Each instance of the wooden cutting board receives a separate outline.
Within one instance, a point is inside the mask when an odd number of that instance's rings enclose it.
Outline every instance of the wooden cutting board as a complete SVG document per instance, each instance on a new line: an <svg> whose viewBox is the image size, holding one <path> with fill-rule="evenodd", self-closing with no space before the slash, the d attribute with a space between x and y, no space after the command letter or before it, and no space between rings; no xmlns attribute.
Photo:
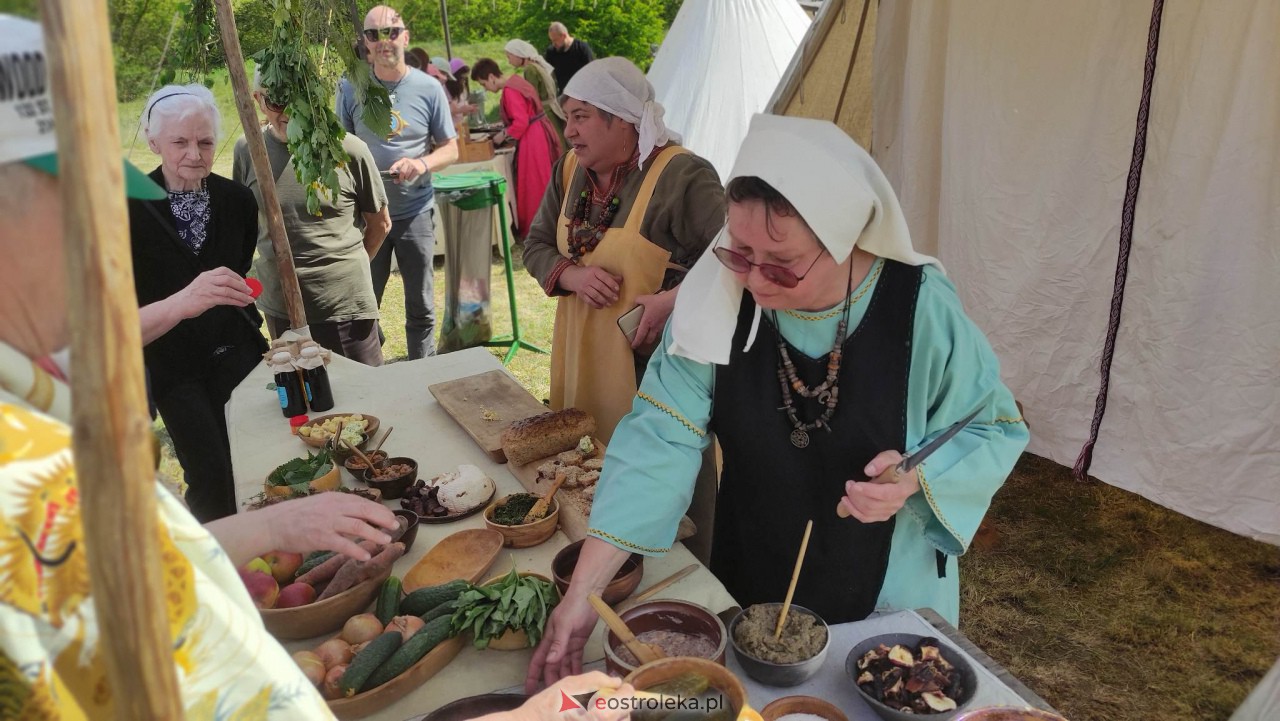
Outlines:
<svg viewBox="0 0 1280 721"><path fill-rule="evenodd" d="M431 385L428 389L440 405L473 439L492 460L498 463L506 463L506 458L501 447L501 436L511 422L549 411L546 407L504 371L495 370L480 374Z"/></svg>

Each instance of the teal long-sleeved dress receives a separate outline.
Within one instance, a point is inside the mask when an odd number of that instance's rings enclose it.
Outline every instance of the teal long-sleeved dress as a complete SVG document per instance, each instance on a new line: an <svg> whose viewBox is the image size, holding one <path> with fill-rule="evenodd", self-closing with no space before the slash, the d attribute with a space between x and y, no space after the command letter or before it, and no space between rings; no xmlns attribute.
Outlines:
<svg viewBox="0 0 1280 721"><path fill-rule="evenodd" d="M914 451L975 409L981 409L976 419L918 467L921 487L897 514L888 565L876 609L932 608L953 624L959 623L958 567L952 558L965 552L996 491L1003 483L1030 438L1010 390L1000 381L998 360L982 332L966 316L952 284L936 267L925 267L914 318L907 405L907 448L886 450ZM708 445L716 366L658 352L650 363L630 413L620 423L611 441L591 513L589 534L629 551L659 556L671 548L680 517L689 505L703 449ZM841 312L778 312L779 331L797 350L818 359L831 350ZM865 315L885 261L880 258L853 294L849 329L855 329ZM775 376L760 379L761 393L780 394ZM945 577L938 576L937 550L947 556ZM778 502L785 502L787 489L780 485ZM669 326L662 347L670 345ZM831 498L832 513L840 498ZM773 322L769 313L760 322Z"/></svg>

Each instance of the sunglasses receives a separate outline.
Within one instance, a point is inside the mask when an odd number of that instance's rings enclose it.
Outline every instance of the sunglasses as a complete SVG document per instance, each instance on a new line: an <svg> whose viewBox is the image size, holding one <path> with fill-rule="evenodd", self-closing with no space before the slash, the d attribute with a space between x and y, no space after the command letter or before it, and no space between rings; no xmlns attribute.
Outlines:
<svg viewBox="0 0 1280 721"><path fill-rule="evenodd" d="M264 96L263 99L264 106L271 112L276 113L284 113L288 103L284 104L277 103Z"/></svg>
<svg viewBox="0 0 1280 721"><path fill-rule="evenodd" d="M735 273L749 273L752 267L758 268L762 276L768 281L784 288L794 288L806 277L826 250L821 250L814 260L802 275L797 276L792 270L781 266L764 263L754 263L744 256L726 247L717 247L713 251L722 264Z"/></svg>
<svg viewBox="0 0 1280 721"><path fill-rule="evenodd" d="M397 26L395 27L371 28L367 28L363 30L363 35L369 42L377 42L380 38L395 41L406 28Z"/></svg>

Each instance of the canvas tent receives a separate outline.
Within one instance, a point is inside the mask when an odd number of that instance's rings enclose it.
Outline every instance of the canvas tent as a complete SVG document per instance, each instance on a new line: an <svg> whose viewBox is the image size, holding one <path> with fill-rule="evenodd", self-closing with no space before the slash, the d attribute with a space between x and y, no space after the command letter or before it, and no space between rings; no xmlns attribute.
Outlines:
<svg viewBox="0 0 1280 721"><path fill-rule="evenodd" d="M664 122L683 136L683 144L712 163L722 178L727 176L753 114L763 111L811 21L795 0L687 0L682 5L647 75L666 111Z"/></svg>
<svg viewBox="0 0 1280 721"><path fill-rule="evenodd" d="M1034 432L1029 451L1069 466L1078 463L1098 418L1089 474L1207 523L1280 545L1280 294L1273 289L1280 270L1280 58L1280 4L1270 0L1081 2L874 0L853 74L830 58L849 58L865 0L828 0L770 104L775 112L833 119L871 149L899 193L917 248L940 258L959 288L967 310L988 335L1002 360L1004 377L1023 405ZM1121 262L1122 212L1127 191L1135 190L1126 269ZM1149 78L1145 148L1136 142L1145 78ZM1100 403L1104 348L1112 351L1106 404ZM838 118L835 99L847 98Z"/></svg>

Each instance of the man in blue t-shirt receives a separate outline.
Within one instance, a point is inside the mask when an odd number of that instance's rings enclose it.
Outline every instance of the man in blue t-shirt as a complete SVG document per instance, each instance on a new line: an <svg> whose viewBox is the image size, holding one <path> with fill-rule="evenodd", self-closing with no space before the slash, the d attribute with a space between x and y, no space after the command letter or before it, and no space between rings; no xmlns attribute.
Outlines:
<svg viewBox="0 0 1280 721"><path fill-rule="evenodd" d="M350 82L344 79L339 86L336 111L344 127L366 143L386 183L392 227L378 253L371 262L372 277L379 307L390 272L393 251L404 281L408 358L415 359L435 354L432 259L434 246L432 174L457 161L458 155L457 139L445 90L437 80L406 64L405 53L410 39L401 14L388 6L376 6L365 15L363 36L375 77L388 91L391 102L391 128L388 136L373 133L362 121L362 111Z"/></svg>

